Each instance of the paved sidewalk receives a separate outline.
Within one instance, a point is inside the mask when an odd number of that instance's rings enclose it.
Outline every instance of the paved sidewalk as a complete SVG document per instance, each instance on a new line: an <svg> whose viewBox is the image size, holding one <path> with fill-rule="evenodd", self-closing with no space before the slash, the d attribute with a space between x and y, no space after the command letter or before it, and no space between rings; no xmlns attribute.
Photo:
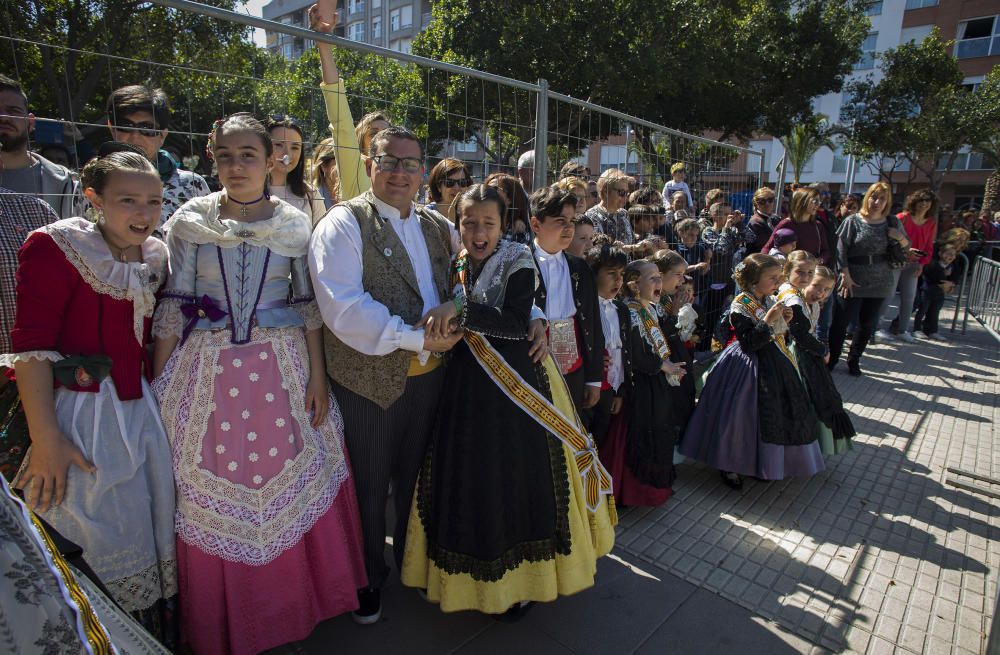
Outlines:
<svg viewBox="0 0 1000 655"><path fill-rule="evenodd" d="M771 483L747 481L741 493L727 489L714 471L690 464L681 465L674 496L664 507L623 510L614 557L600 561L597 586L586 592L532 609L519 623L503 623L475 613L445 615L393 580L384 593L385 616L379 624L361 629L344 616L323 623L303 645L307 652L564 654L673 653L897 653L981 653L993 610L1000 556L1000 500L945 484L949 478L1000 492L986 482L946 472L946 466L1000 479L1000 452L995 448L1000 352L992 338L975 325L951 343L881 344L870 347L863 362L865 378L834 374L860 434L851 453L827 460L828 470L812 478Z"/></svg>
<svg viewBox="0 0 1000 655"><path fill-rule="evenodd" d="M827 471L814 477L773 483L747 482L742 492L729 491L715 472L696 465L683 465L674 497L663 508L630 510L623 518L617 545L630 555L659 564L693 584L712 590L831 652L886 653L981 653L993 610L1000 553L1000 506L995 499L945 484L946 477L989 488L990 484L945 471L949 467L1000 479L1000 455L996 445L998 349L993 339L975 325L967 335L951 343L879 344L868 349L863 360L864 378L847 377L842 366L834 376L860 432L851 453L827 460Z"/></svg>

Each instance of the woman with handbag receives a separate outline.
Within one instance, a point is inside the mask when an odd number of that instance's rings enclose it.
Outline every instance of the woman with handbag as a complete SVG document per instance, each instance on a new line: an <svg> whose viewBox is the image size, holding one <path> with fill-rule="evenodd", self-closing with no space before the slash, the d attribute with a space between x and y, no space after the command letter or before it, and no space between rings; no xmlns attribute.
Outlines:
<svg viewBox="0 0 1000 655"><path fill-rule="evenodd" d="M897 218L888 214L892 201L891 187L884 182L876 182L869 187L863 199L861 210L845 219L838 230L837 257L841 273L838 290L838 299L829 336L830 358L828 366L832 371L840 356L848 325L855 321L858 326L848 356L848 371L851 376L861 376L860 360L875 328L883 300L893 293L895 286L894 270L905 264L908 258L909 242Z"/></svg>

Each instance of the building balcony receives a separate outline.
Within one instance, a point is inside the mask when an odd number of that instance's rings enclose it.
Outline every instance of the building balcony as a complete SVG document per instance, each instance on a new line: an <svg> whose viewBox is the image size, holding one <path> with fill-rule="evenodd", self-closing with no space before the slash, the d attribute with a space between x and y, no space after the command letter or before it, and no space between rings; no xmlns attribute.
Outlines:
<svg viewBox="0 0 1000 655"><path fill-rule="evenodd" d="M955 44L955 56L959 59L965 59L992 56L1000 56L1000 35L960 40Z"/></svg>

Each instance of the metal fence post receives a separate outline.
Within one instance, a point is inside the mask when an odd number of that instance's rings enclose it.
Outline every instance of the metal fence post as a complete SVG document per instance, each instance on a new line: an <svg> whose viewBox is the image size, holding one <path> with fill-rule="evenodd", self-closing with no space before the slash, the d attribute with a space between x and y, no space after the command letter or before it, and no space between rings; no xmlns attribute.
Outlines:
<svg viewBox="0 0 1000 655"><path fill-rule="evenodd" d="M968 282L971 263L968 258L964 253L958 253L964 265L963 275L958 287L957 295L955 301L955 310L951 327L952 332L955 331L960 311L962 305L963 293L966 289L967 282ZM966 311L966 319L962 325L962 334L966 333L967 313ZM969 301L969 297L967 295L966 300L967 306Z"/></svg>
<svg viewBox="0 0 1000 655"><path fill-rule="evenodd" d="M535 136L534 142L535 162L533 188L538 189L547 185L548 166L547 151L548 121L548 93L549 85L546 79L539 79L537 83L538 87L537 92Z"/></svg>
<svg viewBox="0 0 1000 655"><path fill-rule="evenodd" d="M788 161L788 157L787 150L783 148L783 157L780 165L778 179L775 186L776 204L775 209L780 218L782 210L783 189Z"/></svg>
<svg viewBox="0 0 1000 655"><path fill-rule="evenodd" d="M763 149L759 156L759 165L758 169L759 171L758 188L766 186L766 184L765 155Z"/></svg>

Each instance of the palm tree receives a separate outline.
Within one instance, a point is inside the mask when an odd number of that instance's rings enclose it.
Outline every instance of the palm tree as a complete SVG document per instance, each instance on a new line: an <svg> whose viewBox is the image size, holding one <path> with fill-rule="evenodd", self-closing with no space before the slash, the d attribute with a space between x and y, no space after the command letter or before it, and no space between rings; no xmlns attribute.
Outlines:
<svg viewBox="0 0 1000 655"><path fill-rule="evenodd" d="M984 163L993 167L993 171L988 178L985 185L983 205L983 209L993 212L1000 210L1000 135L995 135L988 141L981 142L976 144L975 151L980 152L983 156Z"/></svg>
<svg viewBox="0 0 1000 655"><path fill-rule="evenodd" d="M813 155L823 147L834 148L835 146L830 137L831 128L827 116L823 114L814 114L807 119L794 125L788 135L780 140L786 152L793 171L793 182L799 183L800 176L806 164Z"/></svg>

